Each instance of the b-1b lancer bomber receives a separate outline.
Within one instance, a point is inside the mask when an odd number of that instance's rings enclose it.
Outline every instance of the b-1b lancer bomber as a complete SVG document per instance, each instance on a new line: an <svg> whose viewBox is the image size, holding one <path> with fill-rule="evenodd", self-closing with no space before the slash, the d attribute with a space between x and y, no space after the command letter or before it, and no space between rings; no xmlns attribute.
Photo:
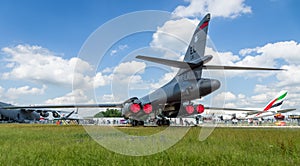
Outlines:
<svg viewBox="0 0 300 166"><path fill-rule="evenodd" d="M159 125L169 125L170 123L167 118L174 117L190 116L190 115L203 113L205 109L213 108L200 104L194 105L190 101L204 97L219 89L221 84L219 80L216 79L202 78L202 70L281 70L283 69L250 67L232 66L206 65L214 57L211 55L204 55L205 51L207 35L210 18L210 14L207 14L199 23L195 30L187 50L183 61L177 61L139 55L136 58L161 64L173 67L180 68L174 78L160 88L141 98L135 97L130 98L122 103L112 104L82 104L60 105L50 105L28 106L5 106L0 109L28 109L51 108L76 108L99 107L114 107L121 108L122 114L125 118L131 119L132 125L141 124L149 115L155 113L159 118L155 121ZM218 108L221 110L224 108Z"/></svg>

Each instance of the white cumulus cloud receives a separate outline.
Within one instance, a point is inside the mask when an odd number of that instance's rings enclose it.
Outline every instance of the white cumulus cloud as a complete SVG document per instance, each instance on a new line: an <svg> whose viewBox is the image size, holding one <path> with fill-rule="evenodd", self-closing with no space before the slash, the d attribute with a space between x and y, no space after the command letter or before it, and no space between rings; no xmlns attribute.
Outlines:
<svg viewBox="0 0 300 166"><path fill-rule="evenodd" d="M208 13L211 13L214 17L235 18L243 14L247 14L252 12L251 7L246 5L243 0L185 0L189 3L188 6L179 6L173 11L174 16L179 17L193 17L202 16Z"/></svg>
<svg viewBox="0 0 300 166"><path fill-rule="evenodd" d="M45 103L48 104L74 104L79 101L81 102L79 103L85 103L90 104L95 102L89 98L84 92L84 91L80 89L76 89L71 92L66 94L63 96L58 97L46 100Z"/></svg>
<svg viewBox="0 0 300 166"><path fill-rule="evenodd" d="M236 100L236 96L231 92L223 92L221 93L220 93L214 97L214 100L221 101L231 101Z"/></svg>
<svg viewBox="0 0 300 166"><path fill-rule="evenodd" d="M168 54L167 58L178 59L181 53L184 54L190 41L192 37L193 31L195 30L196 26L199 21L197 20L192 20L185 18L177 20L172 20L165 22L163 26L157 28L157 31L153 34L152 39L150 46L153 47L162 48L177 53L177 55L172 54Z"/></svg>
<svg viewBox="0 0 300 166"><path fill-rule="evenodd" d="M6 90L2 87L0 87L0 98L7 101L7 99L13 100L18 98L23 97L27 95L40 95L44 94L48 86L44 85L40 88L32 87L28 86L16 87L10 88Z"/></svg>
<svg viewBox="0 0 300 166"><path fill-rule="evenodd" d="M98 73L94 76L87 74L92 71L93 67L87 62L80 59L76 57L69 59L64 59L52 52L47 49L40 46L22 45L18 45L14 47L6 47L2 49L2 52L7 55L6 60L9 64L7 67L11 70L2 74L2 79L8 79L23 80L35 82L43 84L53 84L59 86L73 86L84 88L92 88L94 81L96 81L95 86L103 86L107 84L110 77L105 77Z"/></svg>

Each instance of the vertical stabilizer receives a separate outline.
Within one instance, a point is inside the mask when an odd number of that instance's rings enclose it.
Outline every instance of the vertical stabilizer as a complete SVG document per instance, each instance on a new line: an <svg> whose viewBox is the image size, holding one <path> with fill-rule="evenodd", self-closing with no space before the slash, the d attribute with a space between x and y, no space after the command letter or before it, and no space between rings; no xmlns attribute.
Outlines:
<svg viewBox="0 0 300 166"><path fill-rule="evenodd" d="M204 59L204 55L206 44L207 35L209 22L210 20L210 14L207 14L200 22L197 26L195 30L189 45L186 52L184 59L184 62L193 63L195 62L200 64L203 63L198 68L194 68L192 71L186 72L186 69L180 69L177 75L179 80L183 79L187 80L196 79L196 80L201 79L202 75L202 66L204 62L199 59Z"/></svg>
<svg viewBox="0 0 300 166"><path fill-rule="evenodd" d="M263 111L268 111L272 109L273 111L280 110L281 107L284 100L287 95L287 91L282 91L284 92L281 92L272 100L264 107Z"/></svg>
<svg viewBox="0 0 300 166"><path fill-rule="evenodd" d="M191 62L204 56L205 49L207 36L208 27L210 19L210 14L207 14L200 22L196 28L196 29L193 35L190 43L186 52L184 59L185 62Z"/></svg>

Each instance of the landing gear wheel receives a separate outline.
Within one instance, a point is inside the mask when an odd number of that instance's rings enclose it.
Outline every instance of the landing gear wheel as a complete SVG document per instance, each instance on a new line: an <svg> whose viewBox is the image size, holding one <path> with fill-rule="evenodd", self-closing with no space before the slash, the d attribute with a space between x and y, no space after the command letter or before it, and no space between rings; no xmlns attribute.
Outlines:
<svg viewBox="0 0 300 166"><path fill-rule="evenodd" d="M138 121L137 120L133 120L132 119L131 124L133 127L138 125Z"/></svg>
<svg viewBox="0 0 300 166"><path fill-rule="evenodd" d="M131 124L133 127L136 126L143 126L144 125L144 121L133 120L132 119Z"/></svg>
<svg viewBox="0 0 300 166"><path fill-rule="evenodd" d="M158 126L169 126L170 125L170 121L169 120L164 118L165 119L158 119L156 123Z"/></svg>
<svg viewBox="0 0 300 166"><path fill-rule="evenodd" d="M160 119L158 119L156 123L159 127L160 126L162 125L162 120Z"/></svg>
<svg viewBox="0 0 300 166"><path fill-rule="evenodd" d="M170 120L166 119L165 122L165 124L166 126L170 126Z"/></svg>

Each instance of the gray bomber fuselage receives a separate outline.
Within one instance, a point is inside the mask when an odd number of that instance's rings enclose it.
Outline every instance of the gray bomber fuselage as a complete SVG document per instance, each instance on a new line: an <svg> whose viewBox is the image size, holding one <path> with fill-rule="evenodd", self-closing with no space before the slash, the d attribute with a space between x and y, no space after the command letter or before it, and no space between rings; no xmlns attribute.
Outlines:
<svg viewBox="0 0 300 166"><path fill-rule="evenodd" d="M175 78L160 88L149 94L141 98L140 100L143 104L152 103L158 103L162 104L167 103L182 103L188 101L189 101L203 97L218 89L220 87L220 83L218 80L214 79L210 79L204 78L192 80L181 80L180 82Z"/></svg>

